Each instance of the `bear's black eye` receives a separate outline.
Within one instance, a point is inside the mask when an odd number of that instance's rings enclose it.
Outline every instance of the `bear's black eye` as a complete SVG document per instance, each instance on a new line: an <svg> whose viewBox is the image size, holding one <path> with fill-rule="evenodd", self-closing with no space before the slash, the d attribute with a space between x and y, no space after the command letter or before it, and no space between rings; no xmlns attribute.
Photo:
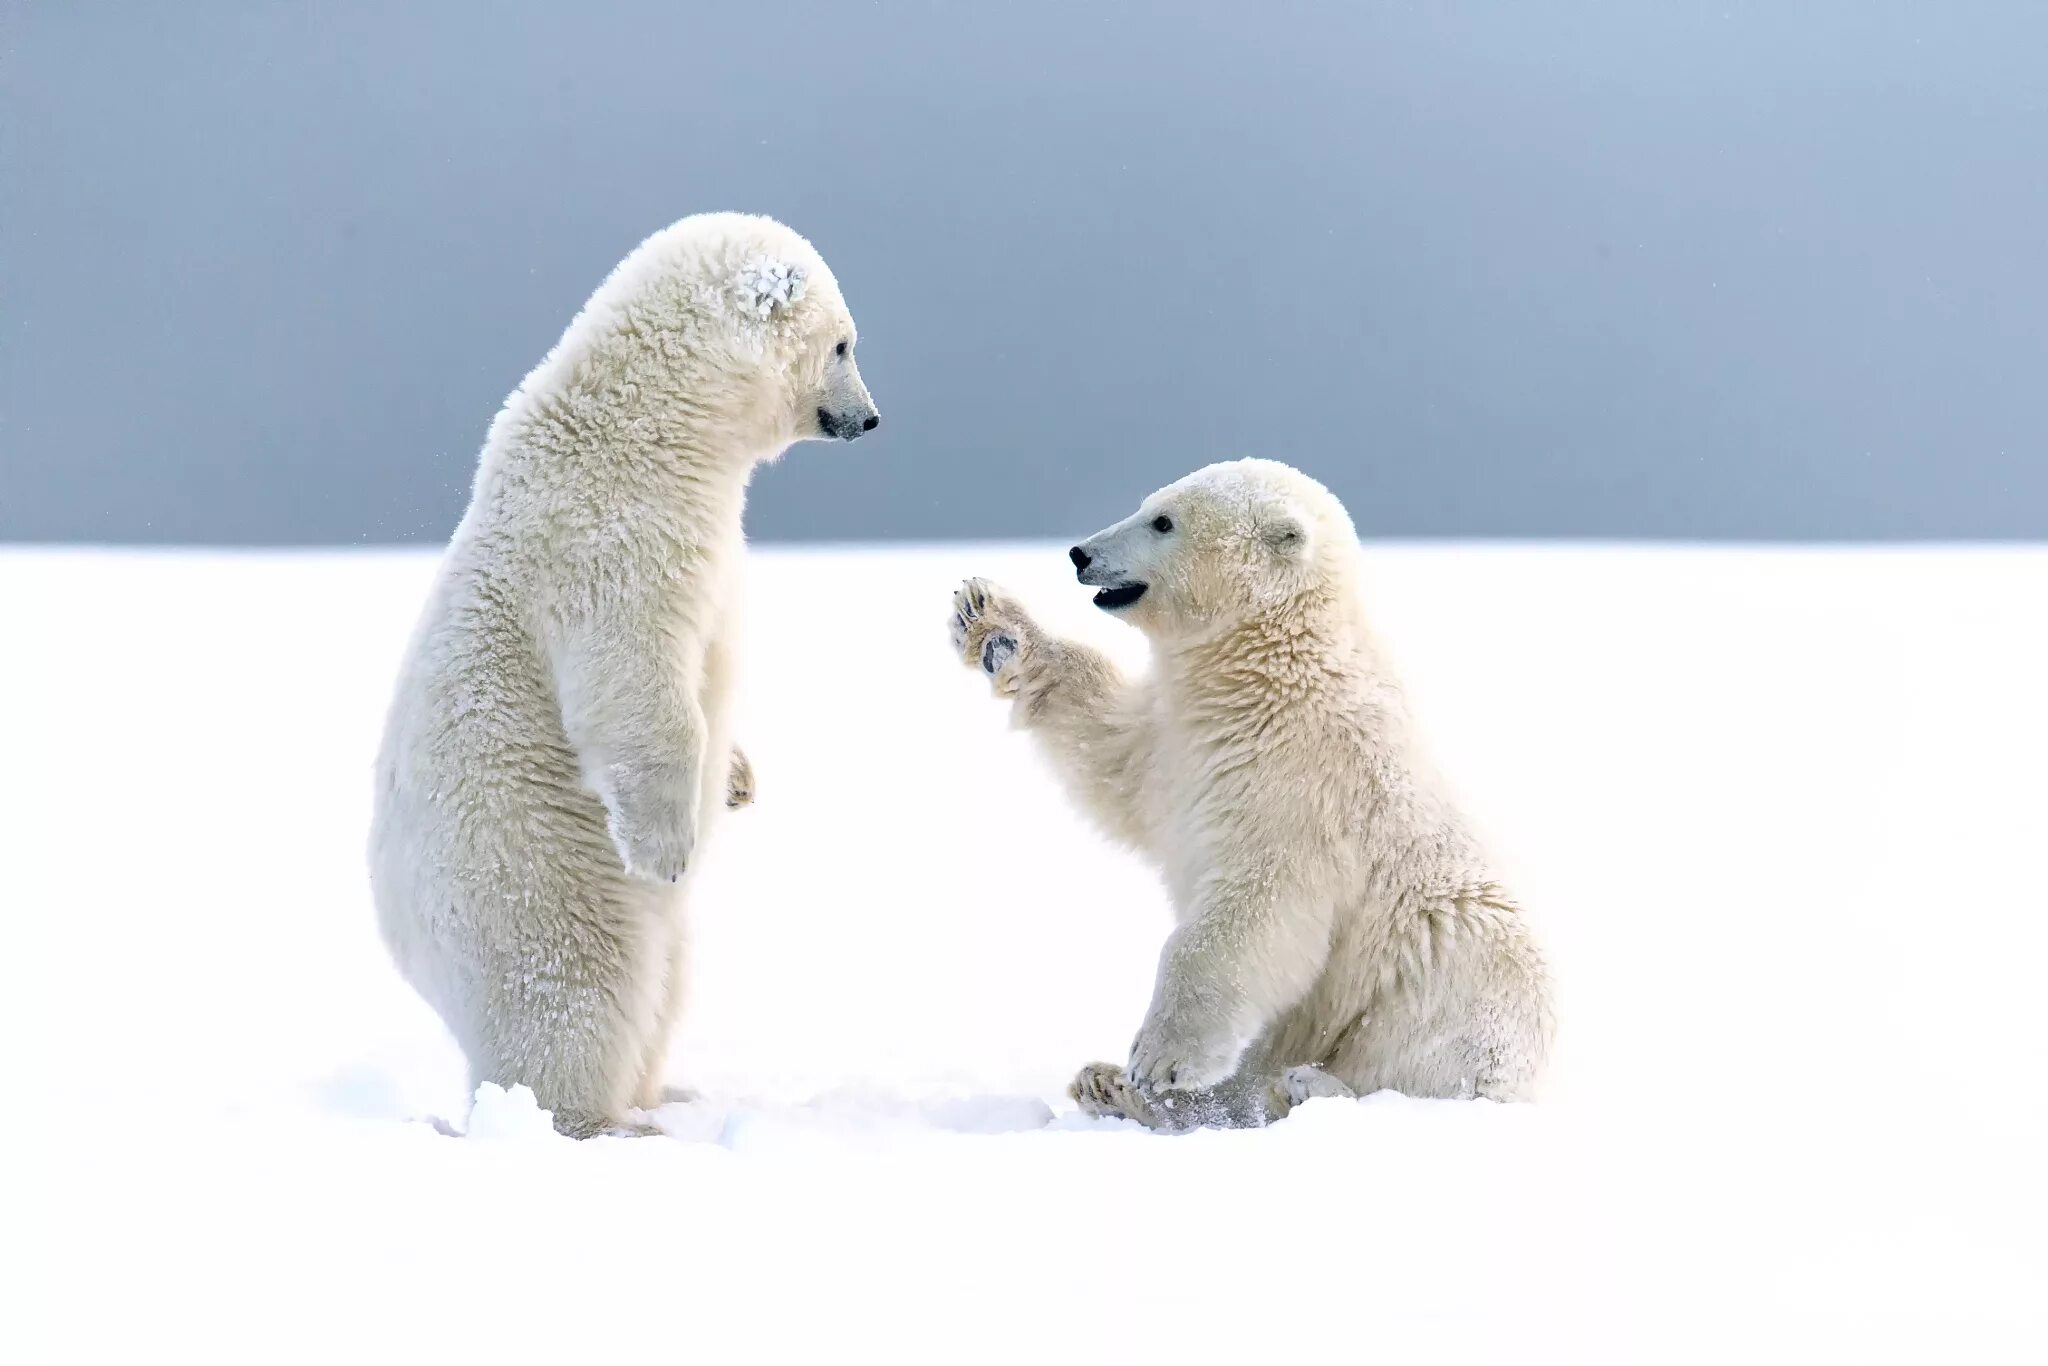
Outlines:
<svg viewBox="0 0 2048 1366"><path fill-rule="evenodd" d="M1175 525L1169 517L1163 515L1154 519L1151 524L1153 530L1161 534L1171 533Z"/></svg>
<svg viewBox="0 0 2048 1366"><path fill-rule="evenodd" d="M843 359L848 354L849 348L849 343L843 340L835 346L835 355Z"/></svg>

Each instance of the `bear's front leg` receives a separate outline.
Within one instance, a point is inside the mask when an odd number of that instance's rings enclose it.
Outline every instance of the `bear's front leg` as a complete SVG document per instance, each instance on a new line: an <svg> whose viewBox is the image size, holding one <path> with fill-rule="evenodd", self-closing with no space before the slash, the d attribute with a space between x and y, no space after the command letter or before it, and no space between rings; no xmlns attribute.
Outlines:
<svg viewBox="0 0 2048 1366"><path fill-rule="evenodd" d="M1154 843L1144 815L1149 805L1143 794L1154 743L1146 690L1127 685L1114 664L1098 650L1048 633L1004 590L982 578L967 580L953 596L949 622L951 643L962 664L988 678L997 697L1011 700L1011 724L1031 732L1077 799L1110 837L1144 850Z"/></svg>
<svg viewBox="0 0 2048 1366"><path fill-rule="evenodd" d="M580 615L560 621L551 649L564 731L580 759L585 780L605 805L607 831L629 877L656 882L679 881L692 857L700 825L704 764L723 760L706 753L706 721L675 655L673 632L663 627L661 603L629 599L586 604Z"/></svg>
<svg viewBox="0 0 2048 1366"><path fill-rule="evenodd" d="M1170 936L1162 952L1152 1003L1133 1045L1127 1072L1132 1083L1142 1089L1198 1090L1217 1086L1235 1073L1248 1045L1313 985L1326 959L1330 938L1330 913L1328 903L1255 859L1236 876L1214 876L1202 887L1202 905Z"/></svg>
<svg viewBox="0 0 2048 1366"><path fill-rule="evenodd" d="M1149 1089L1192 1091L1214 1087L1232 1076L1250 1038L1237 1025L1238 1012L1222 993L1202 983L1176 983L1169 989L1164 986L1133 1042L1127 1072L1132 1084Z"/></svg>

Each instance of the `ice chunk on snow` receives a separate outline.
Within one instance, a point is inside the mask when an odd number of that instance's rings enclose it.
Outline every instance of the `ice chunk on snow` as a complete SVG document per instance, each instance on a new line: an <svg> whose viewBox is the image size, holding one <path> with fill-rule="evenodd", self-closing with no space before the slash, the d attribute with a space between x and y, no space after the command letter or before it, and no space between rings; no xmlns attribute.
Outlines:
<svg viewBox="0 0 2048 1366"><path fill-rule="evenodd" d="M551 1112L539 1107L534 1093L524 1084L515 1084L508 1090L489 1081L478 1086L466 1136L472 1139L527 1142L555 1138Z"/></svg>

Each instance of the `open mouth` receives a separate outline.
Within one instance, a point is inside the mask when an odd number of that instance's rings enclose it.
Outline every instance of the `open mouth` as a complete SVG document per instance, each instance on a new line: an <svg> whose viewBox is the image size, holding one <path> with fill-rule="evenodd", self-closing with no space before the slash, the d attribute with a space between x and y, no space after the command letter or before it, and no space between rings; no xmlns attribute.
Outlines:
<svg viewBox="0 0 2048 1366"><path fill-rule="evenodd" d="M1128 606L1139 600L1147 592L1148 585L1142 581L1103 588L1093 596L1093 604L1106 610L1114 610Z"/></svg>

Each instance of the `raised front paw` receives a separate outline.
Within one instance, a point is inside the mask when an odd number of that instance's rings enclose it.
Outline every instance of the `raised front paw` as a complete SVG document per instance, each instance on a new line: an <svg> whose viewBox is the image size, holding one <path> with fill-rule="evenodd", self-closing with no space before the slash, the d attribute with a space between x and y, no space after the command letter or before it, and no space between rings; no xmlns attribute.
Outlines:
<svg viewBox="0 0 2048 1366"><path fill-rule="evenodd" d="M737 809L752 804L755 798L755 778L750 762L743 750L736 745L731 750L726 792L726 804L729 809Z"/></svg>
<svg viewBox="0 0 2048 1366"><path fill-rule="evenodd" d="M630 877L657 882L677 882L688 868L698 830L696 778L680 764L639 765L622 763L613 766L606 772L607 788L603 795L608 812L608 831Z"/></svg>
<svg viewBox="0 0 2048 1366"><path fill-rule="evenodd" d="M1017 666L1021 663L1030 633L1031 620L1005 591L983 578L968 579L954 595L950 623L952 644L965 665L987 675L998 695L1011 695L1017 689Z"/></svg>
<svg viewBox="0 0 2048 1366"><path fill-rule="evenodd" d="M1133 1044L1126 1075L1130 1083L1142 1089L1203 1090L1217 1085L1234 1075L1243 1043L1224 1037L1220 1031L1195 1024L1174 1015L1155 1015L1147 1019Z"/></svg>

